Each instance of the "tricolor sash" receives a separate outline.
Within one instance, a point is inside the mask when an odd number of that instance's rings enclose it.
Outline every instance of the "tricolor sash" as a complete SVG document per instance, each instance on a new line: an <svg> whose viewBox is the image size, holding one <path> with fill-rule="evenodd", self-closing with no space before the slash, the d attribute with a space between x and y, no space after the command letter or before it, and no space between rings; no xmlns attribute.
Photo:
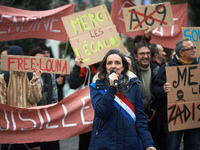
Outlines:
<svg viewBox="0 0 200 150"><path fill-rule="evenodd" d="M135 126L136 119L135 110L134 106L132 105L130 101L126 100L128 99L122 95L120 95L121 99L119 98L118 94L116 95L115 96L113 104L127 119ZM104 95L107 92L104 90L97 90ZM96 86L94 82L90 84L92 86L96 88Z"/></svg>

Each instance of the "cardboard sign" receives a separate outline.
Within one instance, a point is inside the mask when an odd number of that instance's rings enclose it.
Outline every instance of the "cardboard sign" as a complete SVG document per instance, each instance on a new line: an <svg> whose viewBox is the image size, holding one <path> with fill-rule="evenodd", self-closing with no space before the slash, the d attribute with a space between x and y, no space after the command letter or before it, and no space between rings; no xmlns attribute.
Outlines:
<svg viewBox="0 0 200 150"><path fill-rule="evenodd" d="M189 38L193 43L196 47L196 54L195 54L197 58L198 64L200 61L200 27L183 27L181 28L182 30L182 34L183 38Z"/></svg>
<svg viewBox="0 0 200 150"><path fill-rule="evenodd" d="M11 144L14 143L27 143L49 141L53 141L57 140L66 139L92 130L93 119L94 117L94 112L91 101L90 97L90 93L89 86L76 92L68 97L67 97L58 103L42 106L27 108L17 107L13 107L8 105L0 104L0 144L7 143Z"/></svg>
<svg viewBox="0 0 200 150"><path fill-rule="evenodd" d="M173 15L174 25L165 27L161 27L153 29L152 32L151 39L151 43L156 43L168 48L174 49L175 46L177 41L181 39L182 39L182 34L181 27L187 27L188 17L188 7L187 3L182 4L172 5L171 7ZM127 32L125 27L125 23L123 15L123 8L126 8L135 6L135 3L131 0L126 0L122 1L118 0L114 0L112 4L111 15L113 21L116 26L118 32L119 32L129 37L134 38L135 38L136 35L143 35L144 33L144 31L143 30L131 32Z"/></svg>
<svg viewBox="0 0 200 150"><path fill-rule="evenodd" d="M200 69L200 65L188 65L186 66L180 66L166 67L167 83L170 83L172 86L172 90L167 94L168 102L168 125L169 131L173 131L190 129L195 128L200 128L200 83L199 79Z"/></svg>
<svg viewBox="0 0 200 150"><path fill-rule="evenodd" d="M28 72L32 72L36 69L34 68L38 68L41 70L45 73L65 74L70 74L70 61L65 59L58 59L43 57L31 57L27 56L11 55L1 55L1 69L7 71L19 71Z"/></svg>
<svg viewBox="0 0 200 150"><path fill-rule="evenodd" d="M123 44L118 34L106 7L105 5L99 5L101 6L94 7L90 9L77 13L64 17L62 17L62 20L68 35L70 39L71 44L76 56L79 56L83 58L83 62L80 67L84 67L101 61L107 52L111 49L119 49L123 52L125 52Z"/></svg>
<svg viewBox="0 0 200 150"><path fill-rule="evenodd" d="M152 27L150 28L154 28L162 26L170 26L174 24L173 22L173 18L171 8L171 6L169 2L165 3L162 3L144 6L136 6L127 8L123 8L123 14L125 22L126 32L136 31L138 30L142 30L146 29L148 25Z"/></svg>
<svg viewBox="0 0 200 150"><path fill-rule="evenodd" d="M66 42L68 41L68 37L66 33L63 25L61 19L61 17L72 14L74 11L74 3L72 3L54 9L42 11L31 11L14 8L5 6L0 6L0 41L5 41L21 39L30 38L34 38L51 39Z"/></svg>

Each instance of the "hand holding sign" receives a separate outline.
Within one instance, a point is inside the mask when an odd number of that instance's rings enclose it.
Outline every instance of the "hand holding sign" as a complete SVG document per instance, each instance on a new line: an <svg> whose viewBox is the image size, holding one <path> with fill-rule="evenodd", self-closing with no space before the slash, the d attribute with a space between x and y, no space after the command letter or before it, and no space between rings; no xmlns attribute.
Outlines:
<svg viewBox="0 0 200 150"><path fill-rule="evenodd" d="M146 27L148 28L144 31L145 37L149 39L151 36L152 32L152 28L149 26Z"/></svg>
<svg viewBox="0 0 200 150"><path fill-rule="evenodd" d="M172 89L172 85L171 87L170 83L165 83L163 87L165 93L171 92L169 91Z"/></svg>
<svg viewBox="0 0 200 150"><path fill-rule="evenodd" d="M81 64L83 60L81 57L76 57L75 59L75 63L77 66L81 66Z"/></svg>
<svg viewBox="0 0 200 150"><path fill-rule="evenodd" d="M31 82L34 83L40 78L43 72L39 69L36 68L33 74L33 76Z"/></svg>

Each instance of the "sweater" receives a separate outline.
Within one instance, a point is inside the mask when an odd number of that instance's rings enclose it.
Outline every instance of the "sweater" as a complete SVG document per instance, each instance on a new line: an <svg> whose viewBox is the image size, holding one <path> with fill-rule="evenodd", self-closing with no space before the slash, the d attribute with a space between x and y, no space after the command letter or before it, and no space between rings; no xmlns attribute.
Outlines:
<svg viewBox="0 0 200 150"><path fill-rule="evenodd" d="M32 84L31 81L28 80L27 73L23 72L18 72L10 71L10 75L9 79L8 88L6 82L4 79L4 74L0 75L0 103L9 105L13 106L24 107L31 107L36 106L36 103L40 100L41 96L41 85L40 80L36 80L38 81Z"/></svg>

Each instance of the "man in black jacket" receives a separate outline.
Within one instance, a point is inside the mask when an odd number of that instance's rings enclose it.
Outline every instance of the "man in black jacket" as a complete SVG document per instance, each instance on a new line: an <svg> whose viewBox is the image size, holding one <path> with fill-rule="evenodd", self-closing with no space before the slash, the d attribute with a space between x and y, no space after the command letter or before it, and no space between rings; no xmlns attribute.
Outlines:
<svg viewBox="0 0 200 150"><path fill-rule="evenodd" d="M181 139L184 132L184 150L199 150L200 138L200 128L196 129L183 130L171 132L168 131L167 114L167 93L171 91L172 86L168 83L166 83L166 76L165 67L168 66L174 66L185 65L196 64L198 63L195 58L196 47L193 44L190 40L190 39L186 38L179 41L177 43L175 48L176 54L173 59L173 60L168 63L167 63L160 68L158 72L154 83L153 90L153 95L159 100L162 105L162 111L163 109L162 115L165 131L165 135L161 135L166 137L166 147L162 149L171 150L178 150L180 146Z"/></svg>

